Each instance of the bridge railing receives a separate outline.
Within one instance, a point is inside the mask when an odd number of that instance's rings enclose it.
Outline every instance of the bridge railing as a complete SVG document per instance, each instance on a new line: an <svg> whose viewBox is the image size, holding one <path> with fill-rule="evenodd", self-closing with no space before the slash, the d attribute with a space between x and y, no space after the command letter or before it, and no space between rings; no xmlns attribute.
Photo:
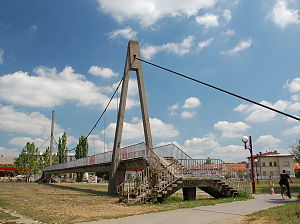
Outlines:
<svg viewBox="0 0 300 224"><path fill-rule="evenodd" d="M108 151L103 153L102 153L90 156L89 156L79 159L49 166L44 168L43 171L47 171L64 170L81 167L94 165L101 164L111 163L112 159L112 155L113 151ZM147 156L148 151L146 146L145 143L140 143L133 145L122 148L121 147L120 158L121 161L139 158Z"/></svg>
<svg viewBox="0 0 300 224"><path fill-rule="evenodd" d="M238 190L242 190L250 193L250 183L244 176L243 172L233 168L228 164L219 159L178 159L177 161L181 166L176 165L176 175L191 178L195 177L205 179L219 179L222 181ZM169 165L171 166L175 166L175 162Z"/></svg>
<svg viewBox="0 0 300 224"><path fill-rule="evenodd" d="M175 159L192 159L192 157L191 157L174 144L172 143L165 145L156 147L152 149L155 154L159 157L171 157Z"/></svg>
<svg viewBox="0 0 300 224"><path fill-rule="evenodd" d="M108 152L98 154L90 156L89 156L79 159L58 164L57 164L43 168L43 171L63 170L80 167L84 166L91 165L110 163L112 160L112 151L108 151Z"/></svg>
<svg viewBox="0 0 300 224"><path fill-rule="evenodd" d="M147 156L147 150L148 152L146 144L142 142L143 143L140 143L132 145L122 148L121 147L120 157L120 161L133 159L140 158Z"/></svg>

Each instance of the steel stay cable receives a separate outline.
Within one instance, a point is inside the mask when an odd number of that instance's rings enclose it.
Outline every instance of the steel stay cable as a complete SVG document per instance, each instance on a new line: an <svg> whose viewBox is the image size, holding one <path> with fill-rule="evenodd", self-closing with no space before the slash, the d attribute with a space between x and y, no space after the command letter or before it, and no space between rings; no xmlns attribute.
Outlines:
<svg viewBox="0 0 300 224"><path fill-rule="evenodd" d="M38 147L36 148L38 149L44 145L50 138L52 136L50 136Z"/></svg>
<svg viewBox="0 0 300 224"><path fill-rule="evenodd" d="M265 105L252 100L242 96L236 94L220 88L209 84L196 79L169 69L144 60L136 57L134 58L145 63L161 69L177 75L188 79L201 84L212 88L225 93L229 95L233 96L257 105L261 107L263 107L274 112L281 114L293 119L300 121L300 118L294 116L278 110L276 109Z"/></svg>
<svg viewBox="0 0 300 224"><path fill-rule="evenodd" d="M119 88L121 84L124 79L125 75L123 75L123 76L115 90L108 103L100 116L93 127L87 135L84 140L86 140L92 132L95 129L99 122L102 118L104 114L107 110L110 104ZM69 152L72 151L76 149L76 147L75 147L72 149L68 150Z"/></svg>

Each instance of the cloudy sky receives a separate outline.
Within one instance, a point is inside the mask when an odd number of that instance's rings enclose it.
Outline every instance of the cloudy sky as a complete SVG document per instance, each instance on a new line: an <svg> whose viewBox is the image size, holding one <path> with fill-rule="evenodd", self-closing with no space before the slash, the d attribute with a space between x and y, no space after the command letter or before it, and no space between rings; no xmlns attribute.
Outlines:
<svg viewBox="0 0 300 224"><path fill-rule="evenodd" d="M0 4L0 154L6 156L15 156L20 152L27 141L34 141L38 147L50 136L51 111L56 110L56 141L65 130L69 137L69 148L74 147L81 135L87 135L103 110L122 76L124 67L127 43L132 39L140 42L142 58L252 99L295 116L300 116L300 2L296 0L264 0L260 1L228 0L81 0L74 1L64 0L28 1L2 0ZM174 142L195 158L220 158L227 162L242 161L250 153L244 150L240 138L244 135L252 135L255 152L273 150L286 153L298 137L300 129L299 122L274 113L150 66L143 63L143 69L154 145ZM122 146L143 141L142 125L135 74L131 74ZM118 97L116 97L108 111L89 138L90 154L102 152L111 149L115 126ZM41 147L42 152L49 142Z"/></svg>

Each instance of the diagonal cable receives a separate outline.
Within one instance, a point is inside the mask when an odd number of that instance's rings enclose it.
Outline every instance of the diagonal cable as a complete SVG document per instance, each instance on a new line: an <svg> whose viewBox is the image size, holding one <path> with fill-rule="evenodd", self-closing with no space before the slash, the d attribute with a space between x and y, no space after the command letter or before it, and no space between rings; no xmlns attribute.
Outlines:
<svg viewBox="0 0 300 224"><path fill-rule="evenodd" d="M283 115L296 120L300 122L300 118L294 116L278 110L276 109L265 105L257 102L248 98L244 97L234 93L220 88L209 84L196 79L178 72L172 70L161 66L144 60L136 57L134 58L145 63L161 69L167 71L176 75L180 76L198 83L204 85L222 92L235 97L249 102L272 111Z"/></svg>
<svg viewBox="0 0 300 224"><path fill-rule="evenodd" d="M38 147L37 148L37 149L41 148L50 138L52 136L50 136Z"/></svg>
<svg viewBox="0 0 300 224"><path fill-rule="evenodd" d="M115 90L108 103L100 116L94 125L85 138L85 140L87 139L92 132L96 127L102 118L104 114L107 110L114 97L118 90L125 76L125 74L119 82L118 85ZM75 147L72 149L68 150L69 152L74 150L77 148Z"/></svg>

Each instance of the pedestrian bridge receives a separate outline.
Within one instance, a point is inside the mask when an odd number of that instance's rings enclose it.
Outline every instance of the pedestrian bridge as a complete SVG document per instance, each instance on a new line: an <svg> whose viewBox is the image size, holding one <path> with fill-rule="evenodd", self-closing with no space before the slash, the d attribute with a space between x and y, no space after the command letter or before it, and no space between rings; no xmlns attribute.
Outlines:
<svg viewBox="0 0 300 224"><path fill-rule="evenodd" d="M129 146L120 149L120 165L119 170L123 170L124 179L117 187L117 191L121 198L127 202L142 203L151 200L164 200L171 195L180 189L183 189L185 199L194 199L196 195L196 189L197 187L216 198L223 197L230 197L238 195L241 191L245 191L249 192L250 188L249 182L245 180L241 173L219 159L193 159L174 144L168 144L151 149L147 147L145 143L140 143ZM107 172L111 171L113 150L107 152L67 162L46 167L43 170L45 176L50 174L63 173L96 172ZM125 172L130 170L137 170L135 178L126 178Z"/></svg>

